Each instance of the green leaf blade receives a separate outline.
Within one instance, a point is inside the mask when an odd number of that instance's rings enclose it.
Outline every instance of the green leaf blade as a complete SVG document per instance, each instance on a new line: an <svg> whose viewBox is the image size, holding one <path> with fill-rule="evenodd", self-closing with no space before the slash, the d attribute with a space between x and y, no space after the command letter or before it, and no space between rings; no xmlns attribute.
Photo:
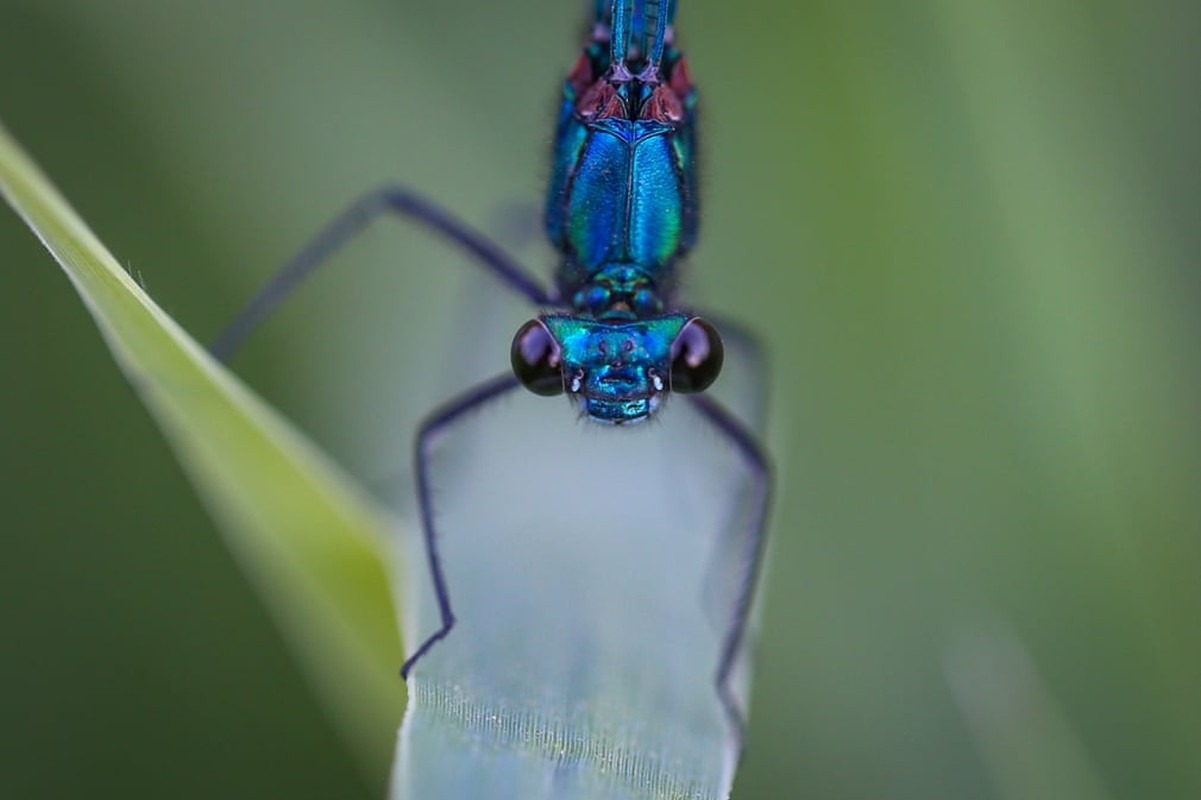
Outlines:
<svg viewBox="0 0 1201 800"><path fill-rule="evenodd" d="M386 761L404 696L396 673L400 652L385 564L393 562L387 543L394 523L372 506L358 490L281 419L237 383L138 287L5 131L0 126L0 191L61 265L95 319L117 361L161 427L174 451L225 535L226 542L259 591L331 718L376 780Z"/></svg>

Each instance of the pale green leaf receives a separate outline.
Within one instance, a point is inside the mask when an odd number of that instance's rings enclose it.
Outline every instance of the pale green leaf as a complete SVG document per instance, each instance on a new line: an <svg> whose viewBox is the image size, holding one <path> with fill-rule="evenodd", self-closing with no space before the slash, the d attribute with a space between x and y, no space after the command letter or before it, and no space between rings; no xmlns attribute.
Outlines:
<svg viewBox="0 0 1201 800"><path fill-rule="evenodd" d="M260 593L336 725L370 771L381 769L401 711L403 691L395 669L402 662L387 579L389 518L378 511L347 479L269 408L248 392L167 316L125 272L4 129L0 127L0 190L62 267L91 312L121 368L153 415L225 536L230 549Z"/></svg>

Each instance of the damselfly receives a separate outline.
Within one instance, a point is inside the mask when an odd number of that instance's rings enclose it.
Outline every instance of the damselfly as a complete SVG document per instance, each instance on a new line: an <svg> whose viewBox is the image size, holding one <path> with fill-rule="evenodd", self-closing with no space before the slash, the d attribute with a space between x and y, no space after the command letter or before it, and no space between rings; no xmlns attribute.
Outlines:
<svg viewBox="0 0 1201 800"><path fill-rule="evenodd" d="M519 328L510 347L511 371L468 389L431 413L416 432L415 473L425 549L442 626L415 648L400 670L406 677L427 651L454 629L453 588L446 580L439 552L429 466L433 439L472 412L521 386L539 395L568 395L593 422L627 426L661 412L668 394L684 394L710 426L739 452L752 474L754 510L746 518L735 601L722 640L715 674L717 693L740 735L744 717L730 683L747 625L762 554L770 481L767 455L748 427L704 392L717 378L723 362L723 342L714 324L679 305L676 295L678 267L696 242L698 229L697 92L673 34L673 0L597 0L588 37L563 86L544 218L547 236L562 257L552 287L545 287L492 242L431 201L405 187L389 186L369 193L340 215L279 271L230 324L211 349L225 359L292 289L371 221L388 212L419 222L467 252L484 271L542 311Z"/></svg>

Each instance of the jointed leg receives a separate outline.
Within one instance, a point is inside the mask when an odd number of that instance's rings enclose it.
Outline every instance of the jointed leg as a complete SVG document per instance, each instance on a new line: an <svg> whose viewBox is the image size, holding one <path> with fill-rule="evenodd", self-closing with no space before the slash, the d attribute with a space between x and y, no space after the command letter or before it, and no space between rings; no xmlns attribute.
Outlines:
<svg viewBox="0 0 1201 800"><path fill-rule="evenodd" d="M553 302L551 295L516 262L486 238L434 203L403 187L387 186L373 191L363 196L318 233L297 255L287 262L227 326L218 337L210 350L216 358L224 361L252 331L298 284L383 212L392 212L409 218L438 233L476 258L480 264L513 290L523 295L535 305L547 305Z"/></svg>
<svg viewBox="0 0 1201 800"><path fill-rule="evenodd" d="M754 435L724 407L705 395L696 395L689 398L700 412L725 436L732 442L746 461L751 471L755 490L754 507L749 521L744 549L740 551L742 572L732 620L722 645L716 677L717 692L741 744L745 733L745 713L739 706L730 682L738 655L743 645L763 558L768 508L771 488L771 470L766 454Z"/></svg>
<svg viewBox="0 0 1201 800"><path fill-rule="evenodd" d="M449 593L439 557L434 527L431 490L429 479L429 460L436 438L461 417L519 386L519 381L511 372L493 378L475 386L454 398L428 416L419 429L414 452L419 511L429 568L440 612L441 627L424 641L404 663L401 669L401 677L406 678L413 665L428 651L430 647L449 633L455 622L449 599Z"/></svg>

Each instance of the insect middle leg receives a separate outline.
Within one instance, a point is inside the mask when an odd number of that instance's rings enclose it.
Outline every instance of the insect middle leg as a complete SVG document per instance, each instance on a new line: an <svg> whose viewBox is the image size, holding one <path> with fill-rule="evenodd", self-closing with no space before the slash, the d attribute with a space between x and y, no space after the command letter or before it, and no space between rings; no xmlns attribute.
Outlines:
<svg viewBox="0 0 1201 800"><path fill-rule="evenodd" d="M512 290L539 306L554 304L555 298L518 263L487 238L432 201L403 186L390 185L368 192L335 218L289 261L285 263L218 336L211 348L212 354L220 360L226 360L255 328L306 278L383 213L390 212L410 219L435 232L472 255L478 263Z"/></svg>

